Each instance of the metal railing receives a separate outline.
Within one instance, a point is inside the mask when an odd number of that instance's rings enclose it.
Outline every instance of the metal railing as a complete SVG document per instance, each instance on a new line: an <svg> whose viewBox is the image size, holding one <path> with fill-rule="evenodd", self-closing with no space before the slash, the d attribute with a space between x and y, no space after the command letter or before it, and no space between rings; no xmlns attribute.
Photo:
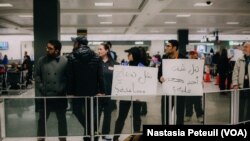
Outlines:
<svg viewBox="0 0 250 141"><path fill-rule="evenodd" d="M37 97L23 94L16 96L3 95L0 97L1 103L1 115L0 124L2 128L0 128L0 141L6 138L11 138L30 137L37 138L37 132L36 132L38 113L35 105L37 100L43 100L46 104L48 100L55 99L67 99L69 105L66 113L68 134L67 137L74 136L81 137L90 137L93 141L95 137L105 136L106 134L99 133L101 129L101 124L103 127L103 122L99 122L100 115L99 114L100 106L102 101L101 98L110 98L109 96L99 97L81 97L77 96L57 97ZM207 125L210 124L240 124L250 121L246 117L243 121L239 121L239 117L240 113L239 108L240 92L250 90L248 89L240 89L242 90L219 91L204 93L203 98L204 122L199 124ZM135 106L131 96L126 96L130 98L121 97L116 97L117 109L112 114L112 124L109 135L137 134L141 133L133 130L134 122L133 107ZM153 95L151 96L140 96L148 100L146 100L148 107L148 112L146 116L140 116L142 124L162 124L161 117L161 99L162 95ZM125 99L131 103L130 106L130 113L126 118L125 124L121 133L117 134L114 132L115 122L119 113L119 101ZM85 128L81 126L79 122L76 120L72 106L72 100L81 99L85 101L85 104L79 112L85 111L85 118L89 117L97 121L85 119ZM169 112L169 124L176 124L177 114L176 96L170 96L167 103L162 107L166 108L168 103L168 110L164 109ZM48 121L45 120L45 137L60 137L57 132L56 128L57 128L55 117L50 116ZM20 89L19 91L8 91L8 93L15 92L20 93ZM90 110L90 115L87 114L86 110ZM48 107L44 104L45 112ZM195 124L186 122L183 124ZM90 124L90 129L86 128ZM246 105L250 104L247 100ZM167 123L167 121L163 121L163 123ZM143 129L140 126L140 131ZM93 129L98 129L97 132ZM26 91L22 91L24 94ZM47 119L45 114L45 119Z"/></svg>

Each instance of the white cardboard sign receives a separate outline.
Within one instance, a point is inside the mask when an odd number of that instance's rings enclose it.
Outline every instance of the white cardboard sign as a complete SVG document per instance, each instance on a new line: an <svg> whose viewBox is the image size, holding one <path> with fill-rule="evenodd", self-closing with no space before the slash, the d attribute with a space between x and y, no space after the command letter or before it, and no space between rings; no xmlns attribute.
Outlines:
<svg viewBox="0 0 250 141"><path fill-rule="evenodd" d="M125 66L115 65L114 68L113 76L112 91L112 99L132 100L136 100L145 101L144 96L149 96L156 95L157 93L157 77L158 69L156 68L147 67L129 66Z"/></svg>
<svg viewBox="0 0 250 141"><path fill-rule="evenodd" d="M202 86L203 78L204 60L188 59L164 59L163 62L163 76L165 80L163 84L163 89L165 94L168 95L194 96L195 95L198 96L202 96L203 94L203 88Z"/></svg>

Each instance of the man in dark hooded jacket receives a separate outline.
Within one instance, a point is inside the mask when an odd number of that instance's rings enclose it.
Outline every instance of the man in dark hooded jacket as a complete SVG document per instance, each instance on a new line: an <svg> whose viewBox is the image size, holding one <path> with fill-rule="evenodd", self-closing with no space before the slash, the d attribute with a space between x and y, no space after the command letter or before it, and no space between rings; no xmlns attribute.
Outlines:
<svg viewBox="0 0 250 141"><path fill-rule="evenodd" d="M86 101L84 98L76 98L72 99L72 102L73 112L78 120L85 129L87 135L91 135L91 120L94 120L94 127L96 128L97 127L96 123L97 119L97 117L95 114L96 111L94 109L94 119L91 119L91 111L90 106L91 108L90 97L104 95L104 83L102 65L102 61L100 57L92 50L87 46L88 44L88 40L84 37L78 37L76 38L72 38L72 41L74 41L74 45L73 52L68 56L70 79L69 77L70 83L69 90L69 94L72 94L76 96L82 96L86 97ZM90 141L90 137L84 137L84 141ZM95 137L95 141L99 140ZM83 108L85 112L83 114ZM94 129L94 131L97 131L97 129Z"/></svg>

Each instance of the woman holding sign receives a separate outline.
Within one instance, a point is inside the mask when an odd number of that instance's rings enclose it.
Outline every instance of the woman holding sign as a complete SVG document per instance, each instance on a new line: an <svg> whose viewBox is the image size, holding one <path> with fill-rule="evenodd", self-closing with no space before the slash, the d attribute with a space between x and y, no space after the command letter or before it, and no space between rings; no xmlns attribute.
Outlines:
<svg viewBox="0 0 250 141"><path fill-rule="evenodd" d="M107 95L111 95L112 86L113 72L113 67L118 64L112 57L110 53L110 48L107 43L101 43L98 48L98 53L101 58L102 58L103 70L104 80L105 90L105 94ZM114 107L115 101L110 99L110 97L102 97L104 98L99 98L99 118L101 114L103 111L104 116L102 130L102 134L109 134L110 130L111 120L111 115L113 107ZM112 138L108 136L103 136L102 138L104 139L111 140Z"/></svg>
<svg viewBox="0 0 250 141"><path fill-rule="evenodd" d="M121 133L124 126L124 123L127 117L131 104L134 106L132 106L133 110L133 126L134 132L140 132L141 122L141 110L142 104L140 101L136 101L130 102L132 101L127 101L121 100L119 104L119 113L118 118L115 125L115 134L119 134ZM143 55L143 51L146 52L138 47L133 47L124 51L128 53L129 66L145 66L147 65L146 61L147 62L146 58ZM118 141L119 136L114 136L113 141Z"/></svg>

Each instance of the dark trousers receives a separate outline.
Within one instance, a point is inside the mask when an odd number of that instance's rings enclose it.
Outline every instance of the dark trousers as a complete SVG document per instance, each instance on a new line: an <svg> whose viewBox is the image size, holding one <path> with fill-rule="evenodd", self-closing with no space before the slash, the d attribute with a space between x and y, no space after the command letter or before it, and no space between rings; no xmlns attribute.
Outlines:
<svg viewBox="0 0 250 141"><path fill-rule="evenodd" d="M38 126L37 135L40 137L44 137L45 135L45 117L46 115L46 120L48 119L51 112L55 112L56 114L56 115L58 122L58 126L59 136L67 136L67 128L66 113L66 109L52 109L54 110L48 109L46 110L46 114L44 109L40 109L39 112Z"/></svg>
<svg viewBox="0 0 250 141"><path fill-rule="evenodd" d="M185 102L185 98L187 97L183 96L177 96L177 101L176 105L177 105L176 113L177 117L176 120L177 118L176 124L179 125L183 125L184 123L184 118ZM164 124L168 125L169 123L169 96L162 96L161 101L161 115L162 123L164 126ZM174 97L172 97L172 105L174 102ZM166 120L166 124L165 122Z"/></svg>
<svg viewBox="0 0 250 141"><path fill-rule="evenodd" d="M220 90L225 90L226 88L226 83L227 75L223 73L220 73L219 76L219 86Z"/></svg>
<svg viewBox="0 0 250 141"><path fill-rule="evenodd" d="M76 99L72 99L72 109L73 113L76 117L85 130L85 134L83 135L91 135L91 123L93 119L94 121L93 120L94 126L94 130L96 133L97 129L97 116L96 111L97 111L95 107L94 108L94 116L95 117L91 118L91 103L89 98L85 99L86 98L74 98Z"/></svg>
<svg viewBox="0 0 250 141"><path fill-rule="evenodd" d="M104 98L100 98L98 99L99 103L99 124L100 122L100 117L103 112L103 119L102 134L109 134L110 132L111 118L111 114L113 109L111 108L113 108L113 104L111 99L107 97L102 97Z"/></svg>
<svg viewBox="0 0 250 141"><path fill-rule="evenodd" d="M230 90L231 89L232 77L232 73L226 73L228 74L222 73L220 73L219 76L220 76L219 81L219 86L220 90L227 90L225 89Z"/></svg>
<svg viewBox="0 0 250 141"><path fill-rule="evenodd" d="M141 110L141 102L136 101L130 102L132 101L120 101L119 104L119 113L118 118L115 125L115 134L119 134L121 133L124 126L124 123L127 117L131 104L133 104L133 126L134 132L140 132L141 122L140 112Z"/></svg>
<svg viewBox="0 0 250 141"><path fill-rule="evenodd" d="M250 90L241 90L240 92L239 107L239 122L246 121L246 120L250 120Z"/></svg>
<svg viewBox="0 0 250 141"><path fill-rule="evenodd" d="M191 117L193 114L193 105L196 113L197 118L198 117L201 117L203 115L202 104L202 96L188 96L190 97L186 97L186 116Z"/></svg>

